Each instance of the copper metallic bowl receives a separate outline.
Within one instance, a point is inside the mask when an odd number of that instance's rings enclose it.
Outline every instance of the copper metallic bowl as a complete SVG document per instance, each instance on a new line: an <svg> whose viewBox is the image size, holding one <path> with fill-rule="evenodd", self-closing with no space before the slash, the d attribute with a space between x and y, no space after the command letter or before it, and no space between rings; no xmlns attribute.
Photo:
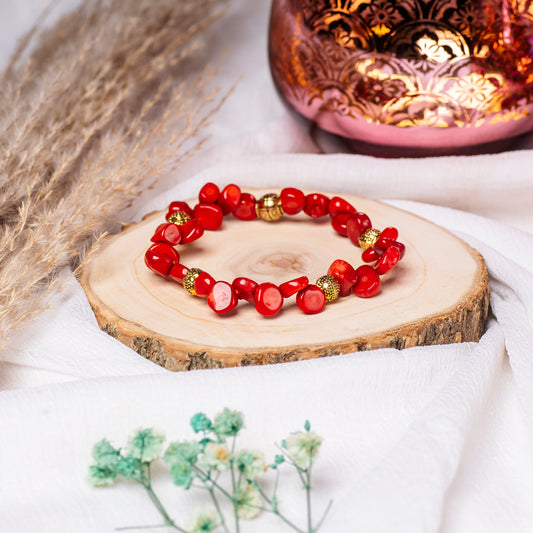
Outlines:
<svg viewBox="0 0 533 533"><path fill-rule="evenodd" d="M432 153L458 153L466 147L498 146L500 142L533 130L533 0L316 0L273 0L269 36L269 57L274 82L287 104L299 114L325 130L353 141L353 146L376 145Z"/></svg>

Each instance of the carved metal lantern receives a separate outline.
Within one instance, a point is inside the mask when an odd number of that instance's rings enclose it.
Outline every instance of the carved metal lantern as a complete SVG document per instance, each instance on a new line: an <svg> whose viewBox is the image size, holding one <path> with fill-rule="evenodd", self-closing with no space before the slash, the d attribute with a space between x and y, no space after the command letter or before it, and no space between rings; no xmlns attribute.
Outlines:
<svg viewBox="0 0 533 533"><path fill-rule="evenodd" d="M474 151L486 151L499 142L533 130L533 0L273 0L269 36L269 56L274 82L289 106L324 130L354 141L355 148L366 145L399 148L401 153L458 153L469 147L475 147Z"/></svg>

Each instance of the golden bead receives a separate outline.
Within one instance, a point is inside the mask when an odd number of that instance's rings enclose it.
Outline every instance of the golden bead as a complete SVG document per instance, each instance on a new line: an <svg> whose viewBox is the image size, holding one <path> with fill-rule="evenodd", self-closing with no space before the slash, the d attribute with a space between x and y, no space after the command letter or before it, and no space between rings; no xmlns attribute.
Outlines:
<svg viewBox="0 0 533 533"><path fill-rule="evenodd" d="M186 291L195 296L197 296L195 289L195 280L203 270L196 268L190 268L183 279L183 286Z"/></svg>
<svg viewBox="0 0 533 533"><path fill-rule="evenodd" d="M267 221L275 221L282 217L284 213L279 196L274 193L270 193L263 196L258 200L256 202L255 209L258 216L260 218Z"/></svg>
<svg viewBox="0 0 533 533"><path fill-rule="evenodd" d="M360 235L358 239L360 247L365 250L374 246L380 235L380 231L372 228L366 230Z"/></svg>
<svg viewBox="0 0 533 533"><path fill-rule="evenodd" d="M176 225L180 226L191 220L191 217L186 213L182 211L177 211L175 212L169 216L168 221L170 223L176 224Z"/></svg>
<svg viewBox="0 0 533 533"><path fill-rule="evenodd" d="M324 293L326 298L326 302L330 302L335 300L338 298L340 290L340 284L333 276L325 275L317 279L316 284Z"/></svg>

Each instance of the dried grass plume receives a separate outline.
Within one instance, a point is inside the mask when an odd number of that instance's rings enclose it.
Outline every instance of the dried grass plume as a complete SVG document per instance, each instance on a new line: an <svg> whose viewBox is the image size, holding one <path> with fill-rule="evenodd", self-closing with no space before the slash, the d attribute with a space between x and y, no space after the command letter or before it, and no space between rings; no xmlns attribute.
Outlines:
<svg viewBox="0 0 533 533"><path fill-rule="evenodd" d="M217 17L224 2L216 0L86 0L79 8L64 16L50 29L33 28L22 40L11 61L0 77L1 106L0 115L0 347L4 346L10 333L46 305L64 267L78 265L97 238L115 222L117 213L126 208L140 192L194 151L201 141L201 130L222 100L212 85L213 73L204 72L191 83L185 83L181 75L200 41L202 33Z"/></svg>

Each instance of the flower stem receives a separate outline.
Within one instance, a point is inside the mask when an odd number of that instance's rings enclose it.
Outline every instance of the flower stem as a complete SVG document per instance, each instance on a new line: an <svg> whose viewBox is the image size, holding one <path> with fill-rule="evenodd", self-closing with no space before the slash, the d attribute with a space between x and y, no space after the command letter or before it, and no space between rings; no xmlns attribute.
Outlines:
<svg viewBox="0 0 533 533"><path fill-rule="evenodd" d="M192 466L194 471L199 474L199 479L206 484L206 489L209 490L207 483L211 483L213 487L219 490L228 500L232 501L232 495L227 492L224 488L217 483L215 479L210 478L206 473L196 466Z"/></svg>
<svg viewBox="0 0 533 533"><path fill-rule="evenodd" d="M277 510L277 511L272 510L271 512L275 514L277 516L285 523L290 527L299 533L305 533L304 531L299 528Z"/></svg>
<svg viewBox="0 0 533 533"><path fill-rule="evenodd" d="M330 500L322 516L314 530L315 532L316 533L322 525L326 517L330 510L333 503L333 500Z"/></svg>
<svg viewBox="0 0 533 533"><path fill-rule="evenodd" d="M214 487L209 487L211 488L206 487L209 492L209 493L214 504L220 519L222 527L226 533L230 533L229 532L227 525L226 525L224 516L222 512L218 501L214 493Z"/></svg>
<svg viewBox="0 0 533 533"><path fill-rule="evenodd" d="M303 475L300 469L300 468L295 465L293 466L295 467L302 484L305 488L306 484L306 480Z"/></svg>
<svg viewBox="0 0 533 533"><path fill-rule="evenodd" d="M277 516L290 527L299 533L306 533L299 528L281 513L277 506L277 502L275 506L272 501L265 493L261 487L257 483L256 488L259 492L265 501L270 505L271 509L264 509L265 511L273 513ZM277 488L277 479L276 481L276 490Z"/></svg>
<svg viewBox="0 0 533 533"><path fill-rule="evenodd" d="M159 499L153 490L150 483L147 482L143 484L150 498L159 512L163 518L166 526L171 527L182 533L187 533L186 531L175 524L166 511L164 507Z"/></svg>
<svg viewBox="0 0 533 533"><path fill-rule="evenodd" d="M308 533L313 533L312 521L311 506L311 478L310 469L307 471L305 488L306 490L307 512Z"/></svg>
<svg viewBox="0 0 533 533"><path fill-rule="evenodd" d="M273 497L276 498L276 502L277 500L277 493L280 476L280 472L279 468L277 469L276 470L276 478L273 493Z"/></svg>
<svg viewBox="0 0 533 533"><path fill-rule="evenodd" d="M233 461L232 459L230 462L230 468L232 484L232 497L231 499L233 507L235 523L235 532L240 533L240 529L238 513L237 496L237 488L235 480L235 475Z"/></svg>
<svg viewBox="0 0 533 533"><path fill-rule="evenodd" d="M305 484L306 496L307 507L308 529L308 533L314 533L312 524L311 501L311 479L312 457L312 453L310 448L309 453L309 465L305 473L306 480Z"/></svg>

